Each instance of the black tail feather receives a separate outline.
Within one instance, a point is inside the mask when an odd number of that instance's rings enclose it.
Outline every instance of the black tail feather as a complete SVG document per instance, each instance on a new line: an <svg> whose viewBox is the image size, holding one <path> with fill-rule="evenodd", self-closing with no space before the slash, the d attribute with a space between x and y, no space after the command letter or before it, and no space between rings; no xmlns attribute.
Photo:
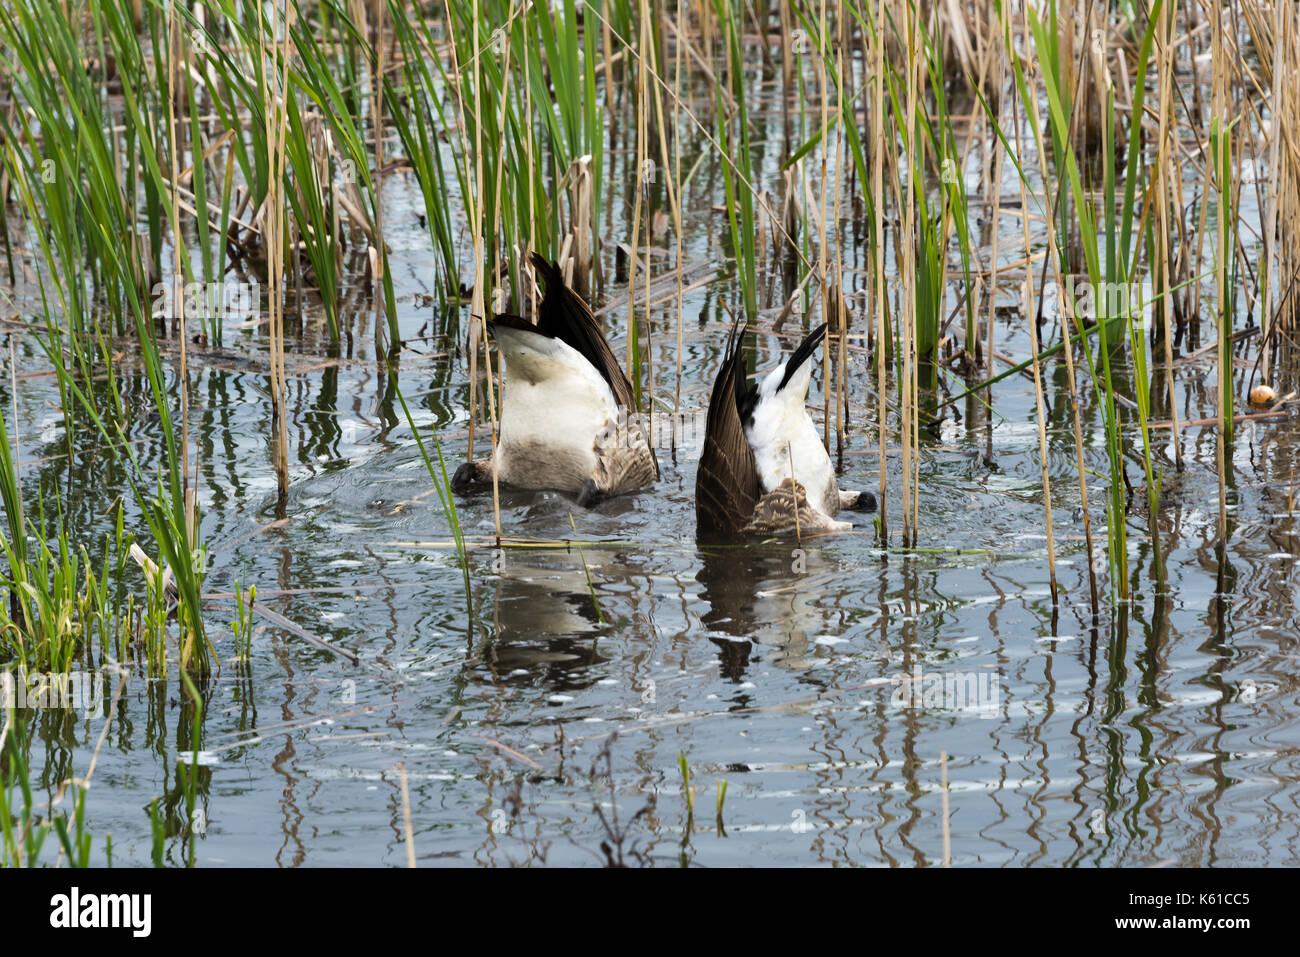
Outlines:
<svg viewBox="0 0 1300 957"><path fill-rule="evenodd" d="M635 408L632 388L588 306L565 282L558 264L533 251L531 261L545 288L539 311L537 329L543 334L561 340L584 356L609 384L618 405L627 408Z"/></svg>
<svg viewBox="0 0 1300 957"><path fill-rule="evenodd" d="M785 371L777 391L783 390L796 371L807 361L812 357L825 336L827 325L824 323L812 330L797 348L786 363Z"/></svg>

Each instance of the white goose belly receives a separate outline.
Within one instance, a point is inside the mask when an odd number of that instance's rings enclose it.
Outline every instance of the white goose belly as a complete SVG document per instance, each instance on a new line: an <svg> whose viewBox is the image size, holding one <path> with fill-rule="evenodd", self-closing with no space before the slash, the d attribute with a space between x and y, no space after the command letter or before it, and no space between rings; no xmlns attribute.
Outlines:
<svg viewBox="0 0 1300 957"><path fill-rule="evenodd" d="M577 491L595 474L598 464L596 446L598 437L617 425L617 407L607 383L564 344L553 341L542 343L547 352L527 348L533 343L510 343L501 413L496 459L499 480L524 488Z"/></svg>
<svg viewBox="0 0 1300 957"><path fill-rule="evenodd" d="M764 492L773 490L792 474L804 488L809 504L831 519L840 509L838 485L829 456L810 418L801 410L801 421L791 422L789 416L765 422L760 410L753 427L747 430L747 436L754 451L760 479Z"/></svg>

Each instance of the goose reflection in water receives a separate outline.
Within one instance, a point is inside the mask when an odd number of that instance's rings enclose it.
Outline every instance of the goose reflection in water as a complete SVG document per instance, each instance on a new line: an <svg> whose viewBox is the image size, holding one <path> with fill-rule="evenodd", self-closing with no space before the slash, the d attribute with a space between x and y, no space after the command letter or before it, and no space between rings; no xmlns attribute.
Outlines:
<svg viewBox="0 0 1300 957"><path fill-rule="evenodd" d="M574 556L560 553L553 557L530 555L522 559L504 549L495 599L487 622L493 635L482 651L483 665L493 673L495 681L516 685L536 686L539 682L552 691L565 691L589 687L599 678L599 669L591 669L609 658L600 654L596 639L602 629L601 614L593 598L582 563L573 568Z"/></svg>
<svg viewBox="0 0 1300 957"><path fill-rule="evenodd" d="M838 627L830 611L821 606L828 585L843 575L834 552L810 542L791 541L775 545L700 548L701 565L695 579L703 586L702 597L708 607L699 620L709 631L708 637L718 648L723 677L736 681L745 680L752 656L764 645L776 649L766 660L793 671L808 668L816 654L814 638Z"/></svg>

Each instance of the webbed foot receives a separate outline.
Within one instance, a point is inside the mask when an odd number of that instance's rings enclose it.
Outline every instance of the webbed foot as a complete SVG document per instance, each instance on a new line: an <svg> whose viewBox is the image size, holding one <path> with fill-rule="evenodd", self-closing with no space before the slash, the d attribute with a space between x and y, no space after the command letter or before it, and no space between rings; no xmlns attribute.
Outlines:
<svg viewBox="0 0 1300 957"><path fill-rule="evenodd" d="M855 493L851 492L845 494L856 496L853 501L843 506L851 510L865 512L871 512L877 510L877 501L875 495L870 492L864 491L859 491Z"/></svg>
<svg viewBox="0 0 1300 957"><path fill-rule="evenodd" d="M451 487L454 492L465 492L482 481L481 468L476 462L466 462L458 467L451 480Z"/></svg>

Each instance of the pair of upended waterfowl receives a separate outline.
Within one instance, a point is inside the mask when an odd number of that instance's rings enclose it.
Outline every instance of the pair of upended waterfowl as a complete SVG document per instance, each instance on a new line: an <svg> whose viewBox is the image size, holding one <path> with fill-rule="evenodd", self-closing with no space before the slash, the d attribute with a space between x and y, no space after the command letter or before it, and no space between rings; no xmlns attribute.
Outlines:
<svg viewBox="0 0 1300 957"><path fill-rule="evenodd" d="M497 445L489 461L461 465L452 481L456 489L497 480L512 486L577 492L581 505L650 485L660 477L644 417L632 411L633 390L585 302L566 286L557 265L534 253L532 262L545 287L536 325L516 316L502 315L488 323L506 363L506 379ZM726 536L842 530L852 525L834 520L841 508L873 509L876 501L870 493L840 491L831 462L805 406L815 351L825 334L825 325L813 331L787 361L750 387L740 346L746 328L733 327L711 398L696 488L697 529L701 534Z"/></svg>

